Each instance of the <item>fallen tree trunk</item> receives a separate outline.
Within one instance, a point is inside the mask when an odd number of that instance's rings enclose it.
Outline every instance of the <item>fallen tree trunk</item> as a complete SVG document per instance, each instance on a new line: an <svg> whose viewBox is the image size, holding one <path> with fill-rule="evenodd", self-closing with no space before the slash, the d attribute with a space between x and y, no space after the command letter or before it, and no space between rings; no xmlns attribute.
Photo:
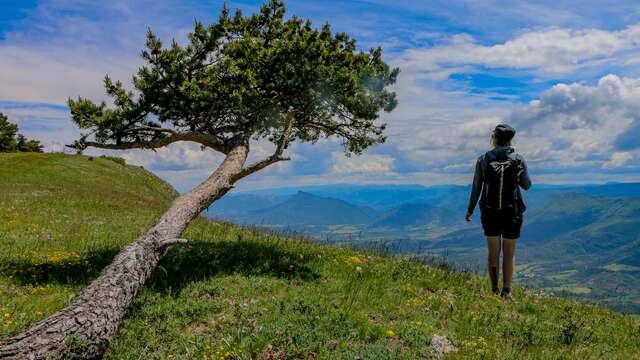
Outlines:
<svg viewBox="0 0 640 360"><path fill-rule="evenodd" d="M243 168L248 152L248 146L243 144L234 147L227 155L224 161L209 178L191 191L176 199L170 207L150 230L118 253L111 264L105 268L101 275L88 286L75 298L70 306L56 313L24 332L0 343L0 359L43 359L72 357L86 359L99 358L107 348L115 334L119 323L133 299L142 289L146 281L169 246L186 241L179 239L189 223L214 201L222 196L232 188L232 184L243 174Z"/></svg>

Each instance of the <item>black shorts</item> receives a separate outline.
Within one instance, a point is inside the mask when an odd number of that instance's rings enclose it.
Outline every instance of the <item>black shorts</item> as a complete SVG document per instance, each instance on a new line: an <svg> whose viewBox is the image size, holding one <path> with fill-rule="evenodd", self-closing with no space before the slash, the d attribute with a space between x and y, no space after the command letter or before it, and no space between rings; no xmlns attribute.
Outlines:
<svg viewBox="0 0 640 360"><path fill-rule="evenodd" d="M523 220L523 214L512 209L497 210L491 209L481 209L481 221L485 236L501 236L508 239L516 239L520 237Z"/></svg>

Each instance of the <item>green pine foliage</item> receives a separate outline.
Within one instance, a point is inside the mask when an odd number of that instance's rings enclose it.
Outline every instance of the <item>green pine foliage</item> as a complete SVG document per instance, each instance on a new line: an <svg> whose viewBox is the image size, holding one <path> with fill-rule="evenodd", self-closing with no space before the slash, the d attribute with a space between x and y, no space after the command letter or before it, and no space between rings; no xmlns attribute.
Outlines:
<svg viewBox="0 0 640 360"><path fill-rule="evenodd" d="M18 133L18 125L11 123L6 115L0 112L0 152L42 152L42 146L39 141L27 139L24 135Z"/></svg>
<svg viewBox="0 0 640 360"><path fill-rule="evenodd" d="M399 70L390 68L383 60L381 48L359 51L356 42L345 33L333 33L328 23L316 29L310 22L294 16L286 17L284 1L270 0L255 14L246 16L238 10L232 15L225 6L217 22L206 26L197 20L185 46L174 41L167 46L150 30L147 35L146 49L141 52L144 64L133 78L134 91L126 90L121 82L105 78L106 91L113 99L114 107L109 107L105 103L97 104L86 98L68 99L74 123L88 132L75 144L80 149L90 146L116 149L135 148L157 148L179 140L194 141L222 152L239 139L264 139L279 145L295 141L314 142L327 137L336 137L342 140L348 154L362 152L371 145L386 141L383 132L385 125L377 121L381 111L392 111L397 103L395 94L387 89L396 82Z"/></svg>
<svg viewBox="0 0 640 360"><path fill-rule="evenodd" d="M460 351L447 357L454 359L635 359L640 351L640 320L605 309L516 288L513 301L504 302L489 293L487 279L437 266L431 266L409 259L356 251L348 248L318 245L302 238L197 219L184 234L190 244L170 249L140 295L134 302L105 358L111 359L179 359L387 359L415 359L429 357L429 342L433 334L446 335ZM63 307L108 264L121 247L148 229L178 194L170 186L140 167L124 166L108 159L58 154L15 154L0 154L0 188L5 189L0 200L0 339L14 335Z"/></svg>

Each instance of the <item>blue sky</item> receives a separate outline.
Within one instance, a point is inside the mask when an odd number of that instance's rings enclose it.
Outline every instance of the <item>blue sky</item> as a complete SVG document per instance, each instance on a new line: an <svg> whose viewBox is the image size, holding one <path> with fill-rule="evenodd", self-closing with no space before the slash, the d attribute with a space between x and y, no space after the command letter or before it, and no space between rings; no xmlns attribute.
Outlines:
<svg viewBox="0 0 640 360"><path fill-rule="evenodd" d="M388 127L389 141L358 157L344 158L339 142L330 139L314 146L295 144L290 150L293 161L275 166L240 183L239 189L330 183L401 183L436 184L469 182L475 158L487 148L490 129L500 122L509 122L517 128L516 148L528 159L534 181L552 183L640 181L640 5L632 1L481 1L297 0L288 2L288 14L311 19L315 24L330 23L336 31L345 31L357 38L360 47L383 46L386 60L403 71L395 88L401 105L393 113L382 116ZM223 2L214 0L126 1L52 0L0 1L0 107L27 135L40 139L48 150L59 151L78 136L64 104L66 98L81 95L97 100L106 100L100 79L107 73L126 82L141 64L139 55L147 28L152 28L162 39L183 41L196 18L208 23L216 19ZM118 153L132 163L147 167L184 191L200 181L221 161L218 155L191 144L176 144L158 153L138 151ZM229 6L248 13L258 10L260 1L228 1ZM267 145L259 143L252 147L256 158L271 151Z"/></svg>

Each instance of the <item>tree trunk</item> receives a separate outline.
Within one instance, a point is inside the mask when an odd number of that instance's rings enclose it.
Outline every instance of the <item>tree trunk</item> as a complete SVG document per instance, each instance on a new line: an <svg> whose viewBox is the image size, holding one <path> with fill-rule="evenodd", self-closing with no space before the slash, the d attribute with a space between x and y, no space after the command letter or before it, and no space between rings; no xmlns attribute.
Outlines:
<svg viewBox="0 0 640 360"><path fill-rule="evenodd" d="M121 250L110 265L105 268L101 275L80 293L69 307L57 312L21 334L0 343L0 359L40 359L73 357L85 359L98 358L104 353L116 332L119 323L133 299L142 289L146 281L169 246L185 240L178 239L189 223L214 201L231 189L247 158L248 147L245 143L233 148L222 163L209 178L188 193L176 199L168 210L148 232Z"/></svg>

